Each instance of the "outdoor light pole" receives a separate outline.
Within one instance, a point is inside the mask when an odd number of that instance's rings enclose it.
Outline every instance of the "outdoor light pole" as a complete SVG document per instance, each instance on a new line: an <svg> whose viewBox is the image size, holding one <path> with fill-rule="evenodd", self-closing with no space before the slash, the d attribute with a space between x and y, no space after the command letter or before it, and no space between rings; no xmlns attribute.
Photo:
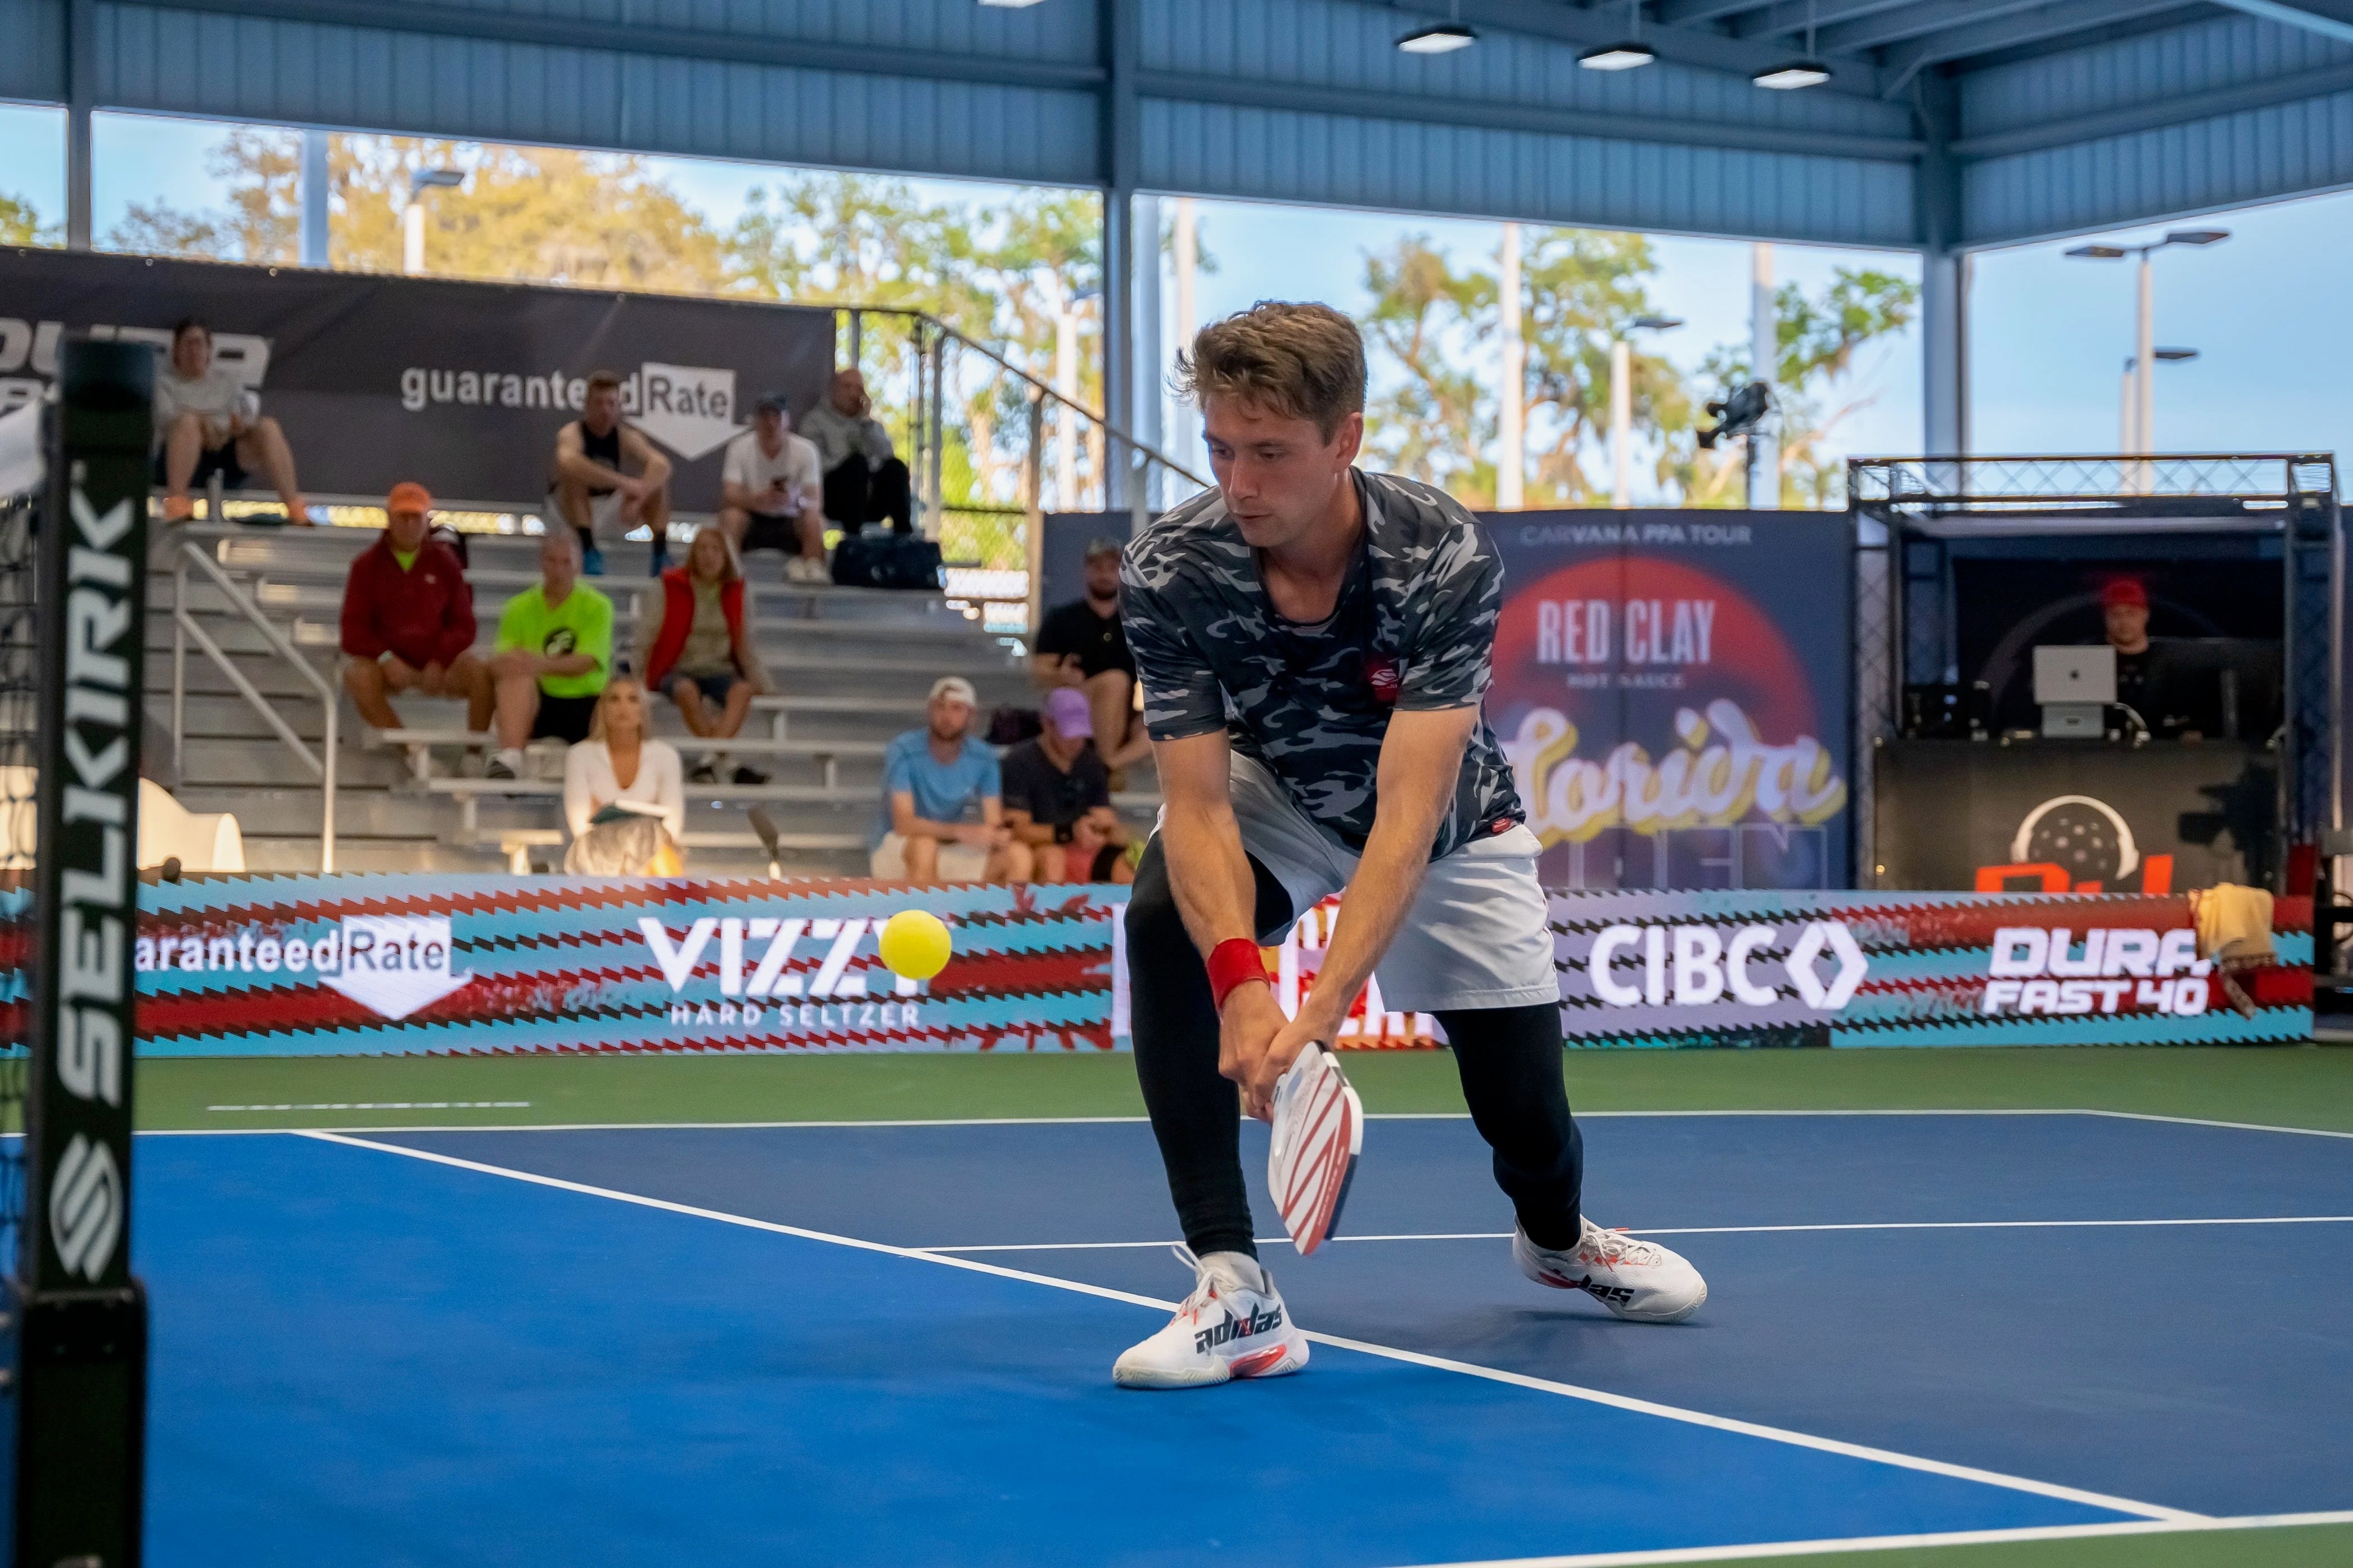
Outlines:
<svg viewBox="0 0 2353 1568"><path fill-rule="evenodd" d="M1632 372L1630 337L1622 333L1612 342L1610 398L1613 506L1625 510L1632 506L1630 447L1632 397ZM1629 322L1627 331L1668 331L1683 325L1682 319L1643 315Z"/></svg>
<svg viewBox="0 0 2353 1568"><path fill-rule="evenodd" d="M2135 445L2130 437L2138 434L2138 455L2146 455L2154 439L2153 403L2155 362L2165 356L2155 347L2153 254L2171 246L2204 247L2230 238L2230 231L2216 229L2171 230L2159 240L2136 247L2093 243L2071 248L2065 254L2071 258L2099 260L2119 260L2130 254L2138 258L2135 357L2129 362L2132 390L2126 428L2127 449ZM2146 465L2141 488L2146 489Z"/></svg>
<svg viewBox="0 0 2353 1568"><path fill-rule="evenodd" d="M446 168L417 171L410 178L403 216L403 272L413 277L425 273L425 238L423 193L430 188L453 188L461 185L466 176L462 171Z"/></svg>
<svg viewBox="0 0 2353 1568"><path fill-rule="evenodd" d="M2126 454L2145 454L2154 449L2155 440L2153 404L2142 392L2137 372L2141 362L2137 356L2124 361L2121 386L2121 427L2120 452ZM2180 363L2197 359L2199 350L2159 346L2153 351L2153 358L2159 363Z"/></svg>

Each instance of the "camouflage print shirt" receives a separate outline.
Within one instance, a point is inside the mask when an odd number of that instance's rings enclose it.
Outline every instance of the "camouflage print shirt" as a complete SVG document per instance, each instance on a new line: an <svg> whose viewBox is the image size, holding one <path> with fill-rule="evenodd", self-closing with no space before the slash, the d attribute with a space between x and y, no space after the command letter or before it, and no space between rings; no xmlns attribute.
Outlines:
<svg viewBox="0 0 2353 1568"><path fill-rule="evenodd" d="M1165 742L1226 729L1235 748L1266 765L1305 814L1352 851L1361 851L1374 823L1377 762L1391 711L1476 707L1488 686L1504 581L1500 560L1469 512L1443 492L1401 478L1356 472L1355 481L1366 526L1358 559L1330 617L1311 626L1283 620L1271 604L1250 549L1213 490L1166 513L1130 543L1123 565L1123 618L1143 689L1149 733ZM1483 718L1467 745L1451 808L1438 826L1432 859L1525 818L1509 766Z"/></svg>

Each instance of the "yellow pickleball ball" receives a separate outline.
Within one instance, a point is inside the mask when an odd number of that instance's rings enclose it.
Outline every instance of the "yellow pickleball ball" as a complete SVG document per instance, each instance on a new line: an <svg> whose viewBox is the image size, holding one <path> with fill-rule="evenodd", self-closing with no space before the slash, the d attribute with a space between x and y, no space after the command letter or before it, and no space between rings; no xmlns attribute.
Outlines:
<svg viewBox="0 0 2353 1568"><path fill-rule="evenodd" d="M946 967L954 944L947 926L934 915L922 910L905 910L888 919L879 936L879 954L886 966L899 975L913 981L928 981Z"/></svg>

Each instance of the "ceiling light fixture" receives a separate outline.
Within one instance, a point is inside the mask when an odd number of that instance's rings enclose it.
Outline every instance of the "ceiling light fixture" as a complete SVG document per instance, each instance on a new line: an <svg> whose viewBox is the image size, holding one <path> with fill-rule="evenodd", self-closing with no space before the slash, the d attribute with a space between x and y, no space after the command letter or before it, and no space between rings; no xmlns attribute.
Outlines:
<svg viewBox="0 0 2353 1568"><path fill-rule="evenodd" d="M1400 52L1421 55L1435 55L1453 52L1470 47L1479 39L1476 31L1460 21L1459 11L1460 0L1451 0L1449 22L1421 28L1400 37L1394 43Z"/></svg>
<svg viewBox="0 0 2353 1568"><path fill-rule="evenodd" d="M1640 0L1630 0L1628 41L1592 48L1579 56L1579 64L1584 68L1603 71L1617 71L1635 68L1651 64L1657 58L1655 50L1640 40L1641 21Z"/></svg>
<svg viewBox="0 0 2353 1568"><path fill-rule="evenodd" d="M1805 54L1801 58L1759 71L1752 77L1752 83L1758 88L1774 90L1793 90L1812 88L1829 81L1832 74L1829 66L1816 58L1815 0L1809 0Z"/></svg>

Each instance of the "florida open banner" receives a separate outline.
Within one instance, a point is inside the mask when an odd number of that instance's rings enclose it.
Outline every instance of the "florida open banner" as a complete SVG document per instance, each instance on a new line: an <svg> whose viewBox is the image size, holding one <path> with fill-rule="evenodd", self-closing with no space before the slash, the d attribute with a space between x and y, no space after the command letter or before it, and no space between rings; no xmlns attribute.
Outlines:
<svg viewBox="0 0 2353 1568"><path fill-rule="evenodd" d="M1830 889L1850 885L1852 537L1849 519L1833 513L1587 510L1488 514L1482 519L1506 566L1506 595L1485 711L1514 764L1532 826L1546 847L1541 868L1546 886L1576 889Z"/></svg>
<svg viewBox="0 0 2353 1568"><path fill-rule="evenodd" d="M705 512L718 506L720 453L765 391L785 391L797 414L815 405L831 372L836 336L830 310L749 302L124 257L32 248L0 248L0 413L37 397L55 374L58 342L69 332L148 341L168 350L173 325L192 315L212 327L217 365L233 373L284 427L305 485L317 492L380 495L397 480L418 479L439 498L532 505L543 494L556 431L581 410L588 374L606 367L622 375L626 415L672 458L674 505Z"/></svg>
<svg viewBox="0 0 2353 1568"><path fill-rule="evenodd" d="M921 889L871 882L576 879L417 874L212 877L144 887L136 954L139 1051L148 1057L704 1050L1075 1051L1124 1048L1129 1032L1122 888ZM2186 899L1721 892L1557 895L1552 903L1567 1037L1583 1047L1699 1047L2253 1042L2310 1037L2309 900L2279 900L2279 967L2247 979L2261 1009L2251 1022L2231 1009L2195 949ZM923 985L903 982L879 964L875 931L890 914L925 908L951 924L956 951L946 971ZM1311 982L1335 921L1329 904L1304 913L1270 961L1287 1007ZM1412 1047L1443 1039L1434 1018L1388 1012L1374 993L1360 999L1344 1045Z"/></svg>

